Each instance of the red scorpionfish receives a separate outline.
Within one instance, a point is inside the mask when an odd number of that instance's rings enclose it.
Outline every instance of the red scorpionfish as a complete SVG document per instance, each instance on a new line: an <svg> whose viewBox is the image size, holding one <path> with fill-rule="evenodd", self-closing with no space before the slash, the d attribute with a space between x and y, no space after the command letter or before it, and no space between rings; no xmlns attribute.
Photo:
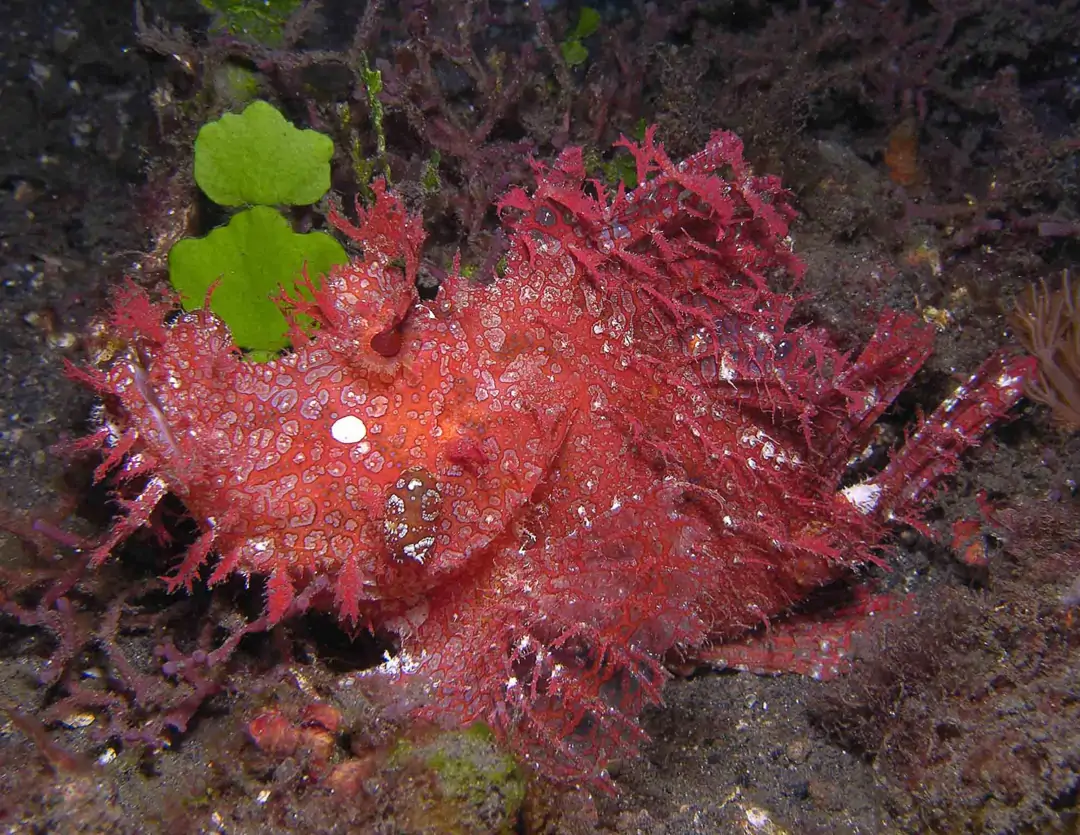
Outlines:
<svg viewBox="0 0 1080 835"><path fill-rule="evenodd" d="M852 360L816 328L787 326L794 299L769 287L796 283L802 270L789 240L790 196L774 177L753 175L734 134L716 133L703 151L675 165L649 131L642 146L621 142L635 155L639 188L609 193L601 183L587 183L580 149L566 150L551 167L537 166L537 188L511 191L498 205L510 242L497 279L470 284L455 269L431 303L420 300L415 286L424 230L381 183L357 225L333 217L358 253L296 307L318 324L310 337L294 327L294 351L268 363L245 361L224 323L206 308L166 321L172 309L130 286L117 299L112 324L127 347L106 369L79 372L105 399L105 420L83 446L105 451L98 477L116 470L124 511L91 557L95 565L142 525L169 492L180 498L201 531L169 585L190 588L215 553L210 585L233 574L265 576L269 624L310 604L332 608L344 626L394 635L401 649L384 667L423 685L425 714L451 724L484 720L520 754L549 774L603 779L604 762L638 742L640 710L660 699L666 652L735 640L877 555L893 521L915 518L928 493L987 428L1019 399L1029 361L997 354L917 429L882 471L841 489L844 472L869 441L872 426L927 358L932 336L912 315L885 312L870 343Z"/></svg>

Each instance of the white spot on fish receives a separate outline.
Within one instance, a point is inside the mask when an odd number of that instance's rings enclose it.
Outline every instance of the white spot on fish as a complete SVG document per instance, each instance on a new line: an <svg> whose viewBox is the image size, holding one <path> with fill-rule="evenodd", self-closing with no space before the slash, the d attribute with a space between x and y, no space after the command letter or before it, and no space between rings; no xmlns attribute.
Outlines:
<svg viewBox="0 0 1080 835"><path fill-rule="evenodd" d="M334 440L344 444L354 444L363 440L367 433L367 426L360 418L354 415L347 415L335 421L331 428L331 434Z"/></svg>

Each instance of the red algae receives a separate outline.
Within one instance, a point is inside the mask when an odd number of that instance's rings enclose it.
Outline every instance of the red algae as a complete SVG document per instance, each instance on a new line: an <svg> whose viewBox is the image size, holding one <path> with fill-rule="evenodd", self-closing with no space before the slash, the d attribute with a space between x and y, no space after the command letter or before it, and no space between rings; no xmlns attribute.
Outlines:
<svg viewBox="0 0 1080 835"><path fill-rule="evenodd" d="M512 191L498 206L510 239L503 270L491 284L471 285L455 271L428 303L414 289L424 231L380 182L356 225L334 217L360 253L350 265L335 269L297 310L318 324L311 337L294 328L294 352L262 365L244 360L224 324L205 308L164 323L170 309L128 286L116 302L113 324L127 347L107 369L76 372L106 399L102 427L83 446L105 450L99 476L115 472L125 511L92 555L96 565L141 526L169 492L181 499L201 532L169 583L190 589L216 553L210 585L234 574L266 576L268 623L311 605L332 609L346 628L392 632L401 648L380 670L422 682L425 715L453 725L481 720L548 776L603 779L605 762L640 741L639 712L660 699L665 652L739 638L860 564L873 562L893 520L916 522L927 495L971 444L1019 399L1031 360L995 355L911 434L883 471L840 490L844 472L868 443L872 426L930 354L931 334L913 316L885 312L869 345L853 360L816 328L788 325L802 265L791 251L789 195L775 178L753 175L733 134L717 133L702 152L675 165L648 131L643 146L623 143L636 157L640 189L610 193L585 177L581 151L569 149L550 167L537 165L537 189Z"/></svg>

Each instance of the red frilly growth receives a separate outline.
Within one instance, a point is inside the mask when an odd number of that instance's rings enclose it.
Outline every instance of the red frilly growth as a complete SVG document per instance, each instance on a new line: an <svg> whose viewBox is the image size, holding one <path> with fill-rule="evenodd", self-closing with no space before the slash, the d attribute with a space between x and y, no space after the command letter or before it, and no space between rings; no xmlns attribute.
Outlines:
<svg viewBox="0 0 1080 835"><path fill-rule="evenodd" d="M127 289L114 323L128 347L106 370L83 375L106 399L108 418L89 444L105 449L104 470L116 470L124 513L94 556L97 562L140 525L167 492L179 495L203 532L170 581L189 587L210 561L210 584L234 572L267 576L269 621L310 604L331 606L344 622L397 633L402 649L385 667L424 684L427 713L445 722L485 721L551 775L599 775L608 756L636 744L640 708L660 700L666 651L740 636L875 554L891 517L916 517L926 492L1020 395L1026 362L995 357L918 429L884 472L840 491L847 462L867 444L870 427L928 356L931 335L910 316L886 312L871 343L853 360L813 329L787 325L802 264L792 254L786 228L794 213L777 180L752 174L733 135L717 133L701 153L675 165L648 131L643 147L623 143L636 156L640 189L612 193L586 180L580 150L566 151L551 168L538 166L535 192L512 191L498 207L510 231L505 274L491 285L473 286L453 275L433 303L421 303L414 288L423 231L381 184L357 226L334 220L363 250L351 264L335 270L300 311L321 323L315 334L277 361L255 365L240 358L224 325L205 309L164 324L166 309Z"/></svg>

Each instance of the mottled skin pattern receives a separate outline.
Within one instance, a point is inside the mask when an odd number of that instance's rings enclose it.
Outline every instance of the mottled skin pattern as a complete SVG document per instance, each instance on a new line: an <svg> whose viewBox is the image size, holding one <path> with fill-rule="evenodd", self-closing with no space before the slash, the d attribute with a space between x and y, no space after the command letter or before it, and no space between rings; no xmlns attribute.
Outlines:
<svg viewBox="0 0 1080 835"><path fill-rule="evenodd" d="M742 635L874 555L892 516L913 516L924 493L1018 396L1024 363L996 357L874 479L839 492L840 477L876 419L925 360L931 336L910 317L886 313L871 343L854 363L814 329L786 327L793 299L768 285L793 286L801 269L787 241L788 196L774 179L750 174L735 136L717 133L705 151L677 167L648 134L644 148L632 147L644 186L629 194L584 189L580 152L568 151L552 169L539 169L535 193L513 192L500 205L511 243L497 279L481 286L453 275L428 304L414 290L423 230L382 187L357 227L335 219L359 250L353 264L335 271L299 310L320 324L311 338L295 329L295 352L264 365L242 360L222 322L202 309L163 325L167 310L130 287L117 303L113 323L128 347L103 371L82 372L105 398L105 423L87 444L107 450L100 474L118 468L126 512L93 556L99 562L142 524L165 493L176 493L203 531L170 583L190 587L202 566L212 562L211 585L234 573L266 575L270 623L311 602L335 609L344 625L392 632L402 648L387 666L424 683L426 711L445 722L483 720L552 776L598 775L609 756L635 744L641 707L659 700L665 652Z"/></svg>

